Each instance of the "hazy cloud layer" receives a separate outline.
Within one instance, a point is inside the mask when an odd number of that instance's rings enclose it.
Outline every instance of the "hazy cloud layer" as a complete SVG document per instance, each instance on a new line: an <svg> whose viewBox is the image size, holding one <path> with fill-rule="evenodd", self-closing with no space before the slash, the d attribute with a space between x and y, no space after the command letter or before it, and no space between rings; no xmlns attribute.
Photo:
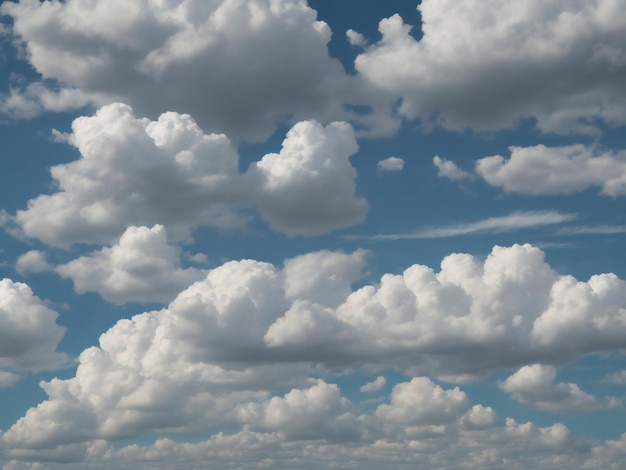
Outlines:
<svg viewBox="0 0 626 470"><path fill-rule="evenodd" d="M599 132L590 122L599 118L610 124L619 125L626 123L624 80L626 72L626 14L622 2L613 0L583 1L560 0L547 3L541 0L532 0L521 3L499 0L486 2L474 0L424 0L418 7L422 17L423 38L416 40L410 34L411 26L405 24L399 14L380 21L381 40L369 46L355 61L356 69L368 80L382 90L400 95L403 99L400 112L410 118L436 119L438 123L450 129L499 129L512 126L522 118L536 118L538 127L545 132L567 133L571 132L594 133Z"/></svg>
<svg viewBox="0 0 626 470"><path fill-rule="evenodd" d="M92 243L113 242L131 225L163 225L174 238L186 237L196 225L210 225L228 228L239 228L245 223L238 214L238 207L256 206L273 228L291 235L310 235L323 233L360 222L368 211L365 200L355 196L355 171L348 159L358 149L351 126L344 123L333 123L325 127L314 121L304 121L297 124L288 132L279 154L266 154L245 174L239 174L237 152L224 134L205 134L189 116L171 112L161 115L157 121L136 118L129 106L118 103L101 108L94 116L77 118L73 123L71 135L66 138L80 151L81 159L52 167L51 173L60 191L47 195L41 195L29 201L27 209L18 211L14 220L27 237L39 239L48 244L64 246L80 242Z"/></svg>

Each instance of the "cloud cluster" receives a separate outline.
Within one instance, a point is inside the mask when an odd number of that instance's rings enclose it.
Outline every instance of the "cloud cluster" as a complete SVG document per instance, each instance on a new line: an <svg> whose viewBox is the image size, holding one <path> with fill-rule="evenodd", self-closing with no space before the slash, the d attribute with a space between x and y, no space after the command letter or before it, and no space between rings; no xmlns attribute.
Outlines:
<svg viewBox="0 0 626 470"><path fill-rule="evenodd" d="M358 149L351 126L344 123L333 123L325 127L314 121L304 121L296 124L287 134L279 154L267 154L244 174L239 173L237 153L228 138L221 134L205 134L189 116L170 112L161 115L157 121L136 118L129 106L118 103L101 108L94 116L77 118L72 125L73 133L67 137L80 153L80 160L52 167L51 173L59 190L52 194L41 195L29 201L27 209L18 211L13 220L27 237L37 238L48 244L64 246L79 242L90 243L113 242L129 226L162 224L175 237L185 237L193 227L201 224L230 227L243 225L238 208L255 205L273 228L291 235L312 235L355 224L362 220L367 210L367 202L355 195L355 171L348 159Z"/></svg>
<svg viewBox="0 0 626 470"><path fill-rule="evenodd" d="M585 354L625 348L626 283L612 274L598 275L584 283L555 273L544 261L542 251L527 245L507 248L496 247L484 262L469 255L453 254L444 259L439 273L425 266L413 265L401 275L384 274L379 286L367 285L352 292L350 285L360 277L366 252L346 254L321 251L286 260L284 268L253 260L232 261L209 271L205 279L191 285L163 310L147 312L119 322L100 337L100 344L81 353L75 377L64 380L55 379L41 384L49 397L5 432L1 440L17 455L35 448L58 453L91 440L128 438L156 428L168 432L198 430L221 423L238 423L252 430L275 433L288 440L324 439L331 442L375 439L377 435L412 437L442 435L450 424L470 430L486 429L494 423L493 409L472 407L467 396L459 387L446 390L426 377L417 377L393 387L389 403L380 404L371 415L359 415L353 403L342 397L337 386L312 377L338 365L395 367L413 375L439 375L448 381L456 376L477 377L500 367L575 359ZM595 400L569 384L553 384L552 369L532 367L523 368L503 383L503 388L525 403L560 411L579 411ZM568 439L559 434L537 437L557 447ZM541 386L533 392L524 387L523 374L535 377ZM373 392L385 382L378 379L365 389ZM159 230L133 229L143 235L158 234ZM516 424L515 433L532 432ZM569 397L556 406L556 395Z"/></svg>
<svg viewBox="0 0 626 470"><path fill-rule="evenodd" d="M575 383L555 383L556 369L552 366L547 366L539 364L534 364L523 367L500 384L501 388L506 392L512 395L515 400L542 410L554 413L587 412L596 410L601 407L596 398L582 391Z"/></svg>
<svg viewBox="0 0 626 470"><path fill-rule="evenodd" d="M155 118L168 109L191 114L205 127L237 137L260 139L272 133L278 123L288 117L291 122L314 117L323 120L345 114L337 95L349 97L354 86L338 61L329 57L327 47L331 32L327 24L316 20L316 12L309 8L305 0L283 0L244 2L238 0L166 2L151 0L130 6L125 2L73 0L66 2L54 1L48 2L5 2L0 12L12 18L14 33L22 43L32 66L47 79L55 79L51 87L45 81L23 89L14 88L4 104L5 111L32 115L41 108L55 110L80 106L89 101L99 106L116 101L127 102L140 113Z"/></svg>
<svg viewBox="0 0 626 470"><path fill-rule="evenodd" d="M381 40L369 46L355 61L357 71L379 89L402 96L401 113L410 118L433 118L448 129L499 129L512 126L523 118L536 118L538 127L545 132L568 132L597 133L591 121L601 119L612 125L626 124L625 96L622 84L626 70L626 15L622 3L614 0L583 1L560 0L547 3L540 0L532 0L522 3L499 0L485 2L474 0L424 0L418 7L421 14L423 38L415 39L399 14L380 21Z"/></svg>
<svg viewBox="0 0 626 470"><path fill-rule="evenodd" d="M0 281L0 368L17 371L24 370L40 370L57 368L68 360L65 354L56 352L57 346L64 334L65 328L56 323L58 314L43 303L40 299L35 296L29 286L5 278ZM15 383L17 376L9 371L0 371L0 388Z"/></svg>

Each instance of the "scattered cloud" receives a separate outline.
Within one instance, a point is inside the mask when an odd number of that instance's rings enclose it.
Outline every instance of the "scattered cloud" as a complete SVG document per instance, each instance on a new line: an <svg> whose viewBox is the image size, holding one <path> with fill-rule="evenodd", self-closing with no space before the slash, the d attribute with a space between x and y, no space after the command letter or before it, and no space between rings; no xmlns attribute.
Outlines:
<svg viewBox="0 0 626 470"><path fill-rule="evenodd" d="M405 162L403 159L396 157L390 157L379 161L377 165L380 171L391 172L402 171L404 167Z"/></svg>
<svg viewBox="0 0 626 470"><path fill-rule="evenodd" d="M517 401L538 409L555 413L576 413L593 411L603 407L596 398L582 391L576 384L563 382L555 383L556 369L552 366L534 364L523 367L500 384L500 387Z"/></svg>
<svg viewBox="0 0 626 470"><path fill-rule="evenodd" d="M352 29L348 29L346 32L346 35L351 46L365 47L367 45L367 41L365 37L360 33Z"/></svg>
<svg viewBox="0 0 626 470"><path fill-rule="evenodd" d="M19 256L16 263L16 270L23 274L29 272L39 273L53 270L54 268L47 262L45 253L39 250L31 250Z"/></svg>
<svg viewBox="0 0 626 470"><path fill-rule="evenodd" d="M366 383L365 385L361 386L359 390L364 393L373 393L378 391L384 387L387 382L384 376L378 376L374 381Z"/></svg>
<svg viewBox="0 0 626 470"><path fill-rule="evenodd" d="M626 152L609 152L599 153L593 148L578 144L560 147L548 147L541 145L530 147L510 147L511 157L507 160L499 155L482 158L476 162L476 172L490 184L503 189L507 192L535 195L571 194L595 186L602 187L601 194L613 197L626 195Z"/></svg>
<svg viewBox="0 0 626 470"><path fill-rule="evenodd" d="M433 164L437 167L438 171L438 176L447 178L453 181L457 181L470 180L474 179L474 175L461 169L453 162L449 160L443 159L436 155L433 159Z"/></svg>

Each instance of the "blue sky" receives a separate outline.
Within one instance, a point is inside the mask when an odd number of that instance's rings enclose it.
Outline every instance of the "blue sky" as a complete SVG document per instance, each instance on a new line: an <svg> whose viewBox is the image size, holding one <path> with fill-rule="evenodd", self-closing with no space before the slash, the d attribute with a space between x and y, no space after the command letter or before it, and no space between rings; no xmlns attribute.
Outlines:
<svg viewBox="0 0 626 470"><path fill-rule="evenodd" d="M626 5L623 0L549 1L398 0L373 2L316 0L34 1L2 2L0 93L0 223L0 467L4 469L384 468L553 469L622 468L625 457L626 317L625 218L626 174Z"/></svg>

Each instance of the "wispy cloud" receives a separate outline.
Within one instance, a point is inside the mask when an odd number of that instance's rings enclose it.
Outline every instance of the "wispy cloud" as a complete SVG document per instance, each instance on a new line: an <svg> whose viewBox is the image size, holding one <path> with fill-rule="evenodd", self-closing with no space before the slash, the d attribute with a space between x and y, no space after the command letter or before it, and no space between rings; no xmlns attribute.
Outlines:
<svg viewBox="0 0 626 470"><path fill-rule="evenodd" d="M594 226L573 226L563 227L559 229L556 233L558 235L576 235L599 234L607 234L605 235L615 234L626 233L626 225L596 225Z"/></svg>
<svg viewBox="0 0 626 470"><path fill-rule="evenodd" d="M574 220L578 214L572 213L565 214L555 211L522 211L499 217L492 217L475 222L450 225L439 227L432 227L408 233L392 234L380 234L368 236L360 236L350 235L345 238L354 239L385 240L420 239L445 238L459 236L492 233L499 233L550 225L554 225Z"/></svg>

